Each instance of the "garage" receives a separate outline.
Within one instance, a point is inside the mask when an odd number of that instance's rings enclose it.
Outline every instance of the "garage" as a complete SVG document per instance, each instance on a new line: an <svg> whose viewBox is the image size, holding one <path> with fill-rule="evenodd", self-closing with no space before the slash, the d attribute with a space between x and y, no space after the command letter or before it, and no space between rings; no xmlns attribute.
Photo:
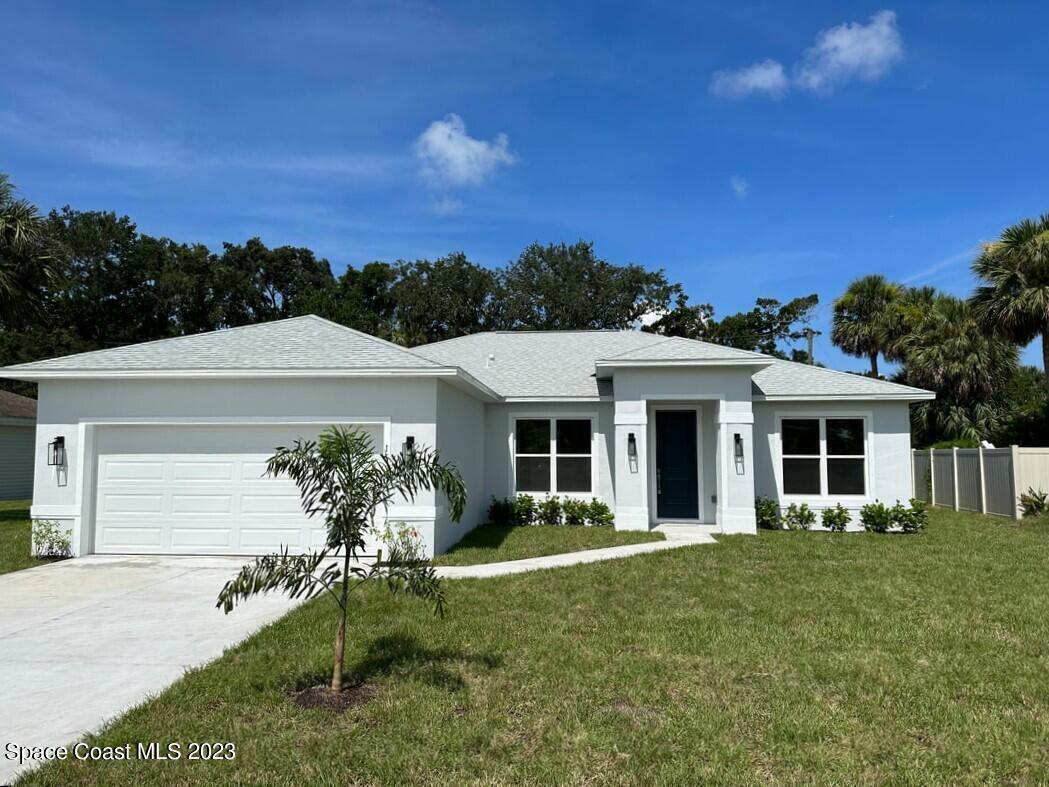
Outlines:
<svg viewBox="0 0 1049 787"><path fill-rule="evenodd" d="M287 479L266 477L266 462L277 446L289 446L297 439L315 439L323 424L277 425L110 425L97 427L94 442L94 552L104 554L256 555L274 552L286 546L293 553L324 545L324 523L304 516L296 484ZM368 432L379 449L384 444L382 423L357 424Z"/></svg>

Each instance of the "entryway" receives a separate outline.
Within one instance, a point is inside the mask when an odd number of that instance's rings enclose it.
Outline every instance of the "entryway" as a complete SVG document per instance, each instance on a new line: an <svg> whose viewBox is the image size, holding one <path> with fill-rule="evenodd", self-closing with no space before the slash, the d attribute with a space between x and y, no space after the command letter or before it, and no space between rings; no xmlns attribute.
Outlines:
<svg viewBox="0 0 1049 787"><path fill-rule="evenodd" d="M660 406L654 409L654 491L656 520L661 522L672 521L698 521L700 517L700 472L699 407L686 407Z"/></svg>

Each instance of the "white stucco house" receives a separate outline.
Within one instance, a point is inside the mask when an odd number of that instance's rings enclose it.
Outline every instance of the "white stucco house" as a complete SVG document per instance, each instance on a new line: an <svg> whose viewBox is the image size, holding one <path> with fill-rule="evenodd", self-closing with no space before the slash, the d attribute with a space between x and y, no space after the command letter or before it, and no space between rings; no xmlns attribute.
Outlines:
<svg viewBox="0 0 1049 787"><path fill-rule="evenodd" d="M430 493L390 508L389 519L415 524L431 553L443 552L484 519L489 499L522 493L602 498L613 508L618 529L648 529L661 522L695 522L721 533L755 533L755 495L807 503L817 509L839 502L854 510L873 499L906 500L912 494L908 404L934 396L923 390L696 341L633 331L510 332L484 333L408 349L311 316L5 367L0 376L39 383L33 517L63 521L73 534L74 553L258 554L286 545L293 551L323 544L323 529L302 515L297 491L288 480L263 477L265 460L276 446L314 435L327 424L356 424L369 430L382 450L395 451L410 443L430 445L459 467L468 485L469 503L461 523L451 522L442 499Z"/></svg>
<svg viewBox="0 0 1049 787"><path fill-rule="evenodd" d="M0 391L0 500L19 500L28 499L32 496L35 456L34 439L36 419L36 402L32 399L5 391Z"/></svg>

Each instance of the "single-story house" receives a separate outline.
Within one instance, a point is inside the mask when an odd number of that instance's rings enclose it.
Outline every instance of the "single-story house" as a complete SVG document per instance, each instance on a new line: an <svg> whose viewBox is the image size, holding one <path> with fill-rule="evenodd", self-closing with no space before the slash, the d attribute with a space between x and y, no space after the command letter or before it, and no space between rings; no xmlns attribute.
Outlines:
<svg viewBox="0 0 1049 787"><path fill-rule="evenodd" d="M413 444L434 446L463 472L470 500L461 523L452 523L442 497L429 493L389 507L388 518L416 525L430 553L441 553L484 520L489 500L521 493L603 499L613 509L617 529L645 530L664 522L698 523L720 533L754 533L756 495L820 508L839 502L854 510L869 501L907 499L911 494L909 403L934 397L928 391L692 340L635 331L490 332L408 349L311 315L285 320L81 354L4 368L0 375L39 384L33 517L63 521L72 533L74 553L250 554L320 545L324 530L302 514L297 491L287 479L264 478L265 461L275 448L334 424L355 424L370 431L381 450L396 451Z"/></svg>
<svg viewBox="0 0 1049 787"><path fill-rule="evenodd" d="M4 391L0 391L0 500L19 500L32 498L35 457L36 400Z"/></svg>

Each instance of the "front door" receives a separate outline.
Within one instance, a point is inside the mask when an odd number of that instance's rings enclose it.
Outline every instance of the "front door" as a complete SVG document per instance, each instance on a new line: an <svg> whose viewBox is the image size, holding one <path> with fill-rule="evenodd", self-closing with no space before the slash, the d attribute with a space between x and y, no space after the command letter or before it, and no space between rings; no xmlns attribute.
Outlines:
<svg viewBox="0 0 1049 787"><path fill-rule="evenodd" d="M658 519L689 519L694 520L699 518L697 447L697 419L695 410L657 410L655 414L656 420L656 508Z"/></svg>

